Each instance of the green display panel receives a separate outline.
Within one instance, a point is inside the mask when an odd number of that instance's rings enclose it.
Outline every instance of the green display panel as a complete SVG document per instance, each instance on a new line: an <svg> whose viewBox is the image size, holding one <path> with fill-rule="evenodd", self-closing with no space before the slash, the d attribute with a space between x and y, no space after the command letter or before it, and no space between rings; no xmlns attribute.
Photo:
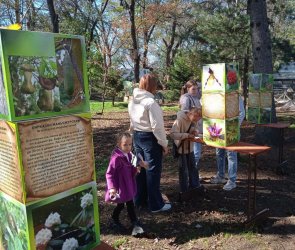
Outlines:
<svg viewBox="0 0 295 250"><path fill-rule="evenodd" d="M248 121L259 124L264 123L270 123L272 119L271 114L272 101L273 89L273 74L249 74L249 87L248 100L247 119Z"/></svg>
<svg viewBox="0 0 295 250"><path fill-rule="evenodd" d="M219 63L217 64L211 64L205 65L203 66L202 77L202 91L203 93L212 92L226 92L237 91L239 88L239 75L238 64L230 63L231 64Z"/></svg>
<svg viewBox="0 0 295 250"><path fill-rule="evenodd" d="M271 113L271 108L258 108L248 107L246 116L248 121L258 124L264 124L271 123L272 118Z"/></svg>
<svg viewBox="0 0 295 250"><path fill-rule="evenodd" d="M100 240L97 193L95 182L91 182L44 199L25 205L13 199L0 191L0 215L1 219L0 230L0 249L36 250L71 249L92 249L99 244Z"/></svg>
<svg viewBox="0 0 295 250"><path fill-rule="evenodd" d="M93 144L92 135L91 118L89 113L63 116L32 121L24 121L15 123L0 120L0 190L4 192L20 202L25 203L47 197L66 190L95 180Z"/></svg>
<svg viewBox="0 0 295 250"><path fill-rule="evenodd" d="M6 94L4 83L3 73L2 66L1 49L0 47L0 114L4 114L2 115L7 116L8 114L8 110Z"/></svg>
<svg viewBox="0 0 295 250"><path fill-rule="evenodd" d="M0 118L12 121L16 121L67 114L89 112L89 95L85 54L85 43L83 37L79 36L61 34L8 30L0 29L0 57L1 61L0 86L0 100L5 106L1 105L0 112Z"/></svg>
<svg viewBox="0 0 295 250"><path fill-rule="evenodd" d="M216 64L203 65L202 78L202 105L203 127L203 138L205 143L212 146L228 146L239 141L239 124L238 120L239 112L239 95L238 91L239 87L239 72L238 64L232 63L220 63Z"/></svg>
<svg viewBox="0 0 295 250"><path fill-rule="evenodd" d="M203 138L206 144L213 146L228 146L235 143L239 141L240 136L239 125L239 121L237 116L236 118L221 120L223 119L213 119L203 118Z"/></svg>
<svg viewBox="0 0 295 250"><path fill-rule="evenodd" d="M250 92L261 91L263 92L264 91L268 92L273 90L273 75L271 74L249 74L249 90Z"/></svg>
<svg viewBox="0 0 295 250"><path fill-rule="evenodd" d="M237 117L239 114L239 100L238 93L235 91L228 93L224 92L204 93L202 96L202 106L203 108L202 113L204 118L225 119Z"/></svg>

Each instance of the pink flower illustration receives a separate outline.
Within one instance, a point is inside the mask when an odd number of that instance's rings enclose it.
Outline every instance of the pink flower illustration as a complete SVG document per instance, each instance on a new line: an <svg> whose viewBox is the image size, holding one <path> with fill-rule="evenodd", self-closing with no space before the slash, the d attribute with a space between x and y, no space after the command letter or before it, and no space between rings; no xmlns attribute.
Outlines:
<svg viewBox="0 0 295 250"><path fill-rule="evenodd" d="M211 137L216 138L220 137L221 134L220 134L222 130L222 128L218 127L218 124L217 126L215 122L213 125L214 126L211 126L207 127L207 129Z"/></svg>
<svg viewBox="0 0 295 250"><path fill-rule="evenodd" d="M235 84L237 81L237 75L235 71L228 71L227 76L228 84L231 85Z"/></svg>

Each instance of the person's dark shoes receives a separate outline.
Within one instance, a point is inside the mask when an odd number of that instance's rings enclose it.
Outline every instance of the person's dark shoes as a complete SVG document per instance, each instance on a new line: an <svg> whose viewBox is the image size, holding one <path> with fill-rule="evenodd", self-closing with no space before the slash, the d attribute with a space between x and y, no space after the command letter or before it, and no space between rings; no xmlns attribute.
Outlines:
<svg viewBox="0 0 295 250"><path fill-rule="evenodd" d="M137 221L133 223L133 226L131 235L135 237L138 237L144 234L144 229L142 227L141 223L138 221Z"/></svg>
<svg viewBox="0 0 295 250"><path fill-rule="evenodd" d="M116 232L121 233L125 233L127 230L125 226L118 220L111 219L110 222L110 229Z"/></svg>

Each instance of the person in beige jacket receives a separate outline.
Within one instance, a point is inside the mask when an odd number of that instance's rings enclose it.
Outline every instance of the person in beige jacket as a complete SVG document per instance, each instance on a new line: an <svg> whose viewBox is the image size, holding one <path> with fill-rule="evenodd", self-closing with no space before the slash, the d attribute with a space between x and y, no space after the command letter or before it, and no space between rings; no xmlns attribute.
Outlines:
<svg viewBox="0 0 295 250"><path fill-rule="evenodd" d="M174 122L170 132L170 136L174 141L178 148L179 158L178 156L179 174L179 182L180 192L185 192L191 189L203 187L200 184L198 170L195 163L194 151L194 141L198 133L197 127L197 123L202 117L202 113L201 109L196 107L192 107L189 111L179 111L177 114L177 118Z"/></svg>

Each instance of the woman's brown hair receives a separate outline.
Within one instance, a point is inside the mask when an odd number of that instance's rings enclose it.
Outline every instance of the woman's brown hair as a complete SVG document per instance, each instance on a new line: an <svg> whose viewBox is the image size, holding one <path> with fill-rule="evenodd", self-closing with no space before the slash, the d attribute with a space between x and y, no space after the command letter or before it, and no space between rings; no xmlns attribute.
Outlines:
<svg viewBox="0 0 295 250"><path fill-rule="evenodd" d="M181 89L181 95L182 95L188 92L188 89L192 87L193 86L198 86L197 82L194 80L189 80Z"/></svg>
<svg viewBox="0 0 295 250"><path fill-rule="evenodd" d="M139 89L142 89L147 91L153 94L156 92L158 84L158 80L155 75L151 74L145 74L145 75L141 77L139 85Z"/></svg>

